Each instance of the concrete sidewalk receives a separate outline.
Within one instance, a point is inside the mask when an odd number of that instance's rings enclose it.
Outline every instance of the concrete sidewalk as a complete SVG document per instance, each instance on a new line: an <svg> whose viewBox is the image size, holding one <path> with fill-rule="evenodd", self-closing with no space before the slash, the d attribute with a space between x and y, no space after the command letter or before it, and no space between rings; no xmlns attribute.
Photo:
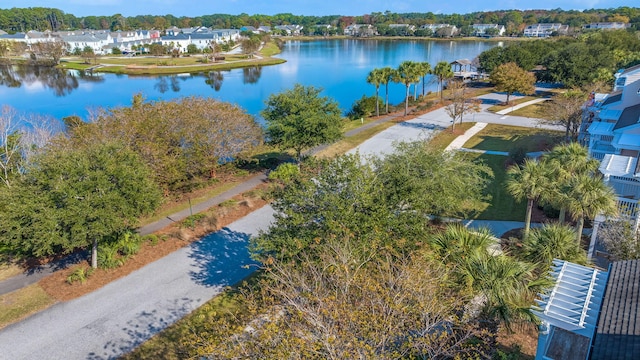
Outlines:
<svg viewBox="0 0 640 360"><path fill-rule="evenodd" d="M519 104L512 106L502 110L496 112L497 115L505 115L509 113L527 106L543 102L551 99L547 98L538 98L540 99L536 99Z"/></svg>
<svg viewBox="0 0 640 360"><path fill-rule="evenodd" d="M464 134L457 137L444 149L447 151L461 149L465 143L488 125L487 123L479 122L474 125L474 126L467 130Z"/></svg>

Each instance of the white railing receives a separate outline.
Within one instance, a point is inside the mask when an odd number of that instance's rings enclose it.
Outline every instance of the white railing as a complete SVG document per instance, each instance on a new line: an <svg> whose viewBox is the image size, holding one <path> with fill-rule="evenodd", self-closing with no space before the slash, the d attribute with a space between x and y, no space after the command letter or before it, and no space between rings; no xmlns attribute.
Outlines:
<svg viewBox="0 0 640 360"><path fill-rule="evenodd" d="M622 218L629 220L636 221L637 223L640 207L639 200L635 199L630 199L619 197L617 199L617 204L619 215Z"/></svg>
<svg viewBox="0 0 640 360"><path fill-rule="evenodd" d="M605 155L610 154L610 152L594 150L591 150L590 152L590 156L595 159L598 160L603 160L605 156Z"/></svg>
<svg viewBox="0 0 640 360"><path fill-rule="evenodd" d="M623 177L614 176L610 176L608 183L614 190L617 195L624 198L640 199L640 182L636 181L632 179L627 179Z"/></svg>

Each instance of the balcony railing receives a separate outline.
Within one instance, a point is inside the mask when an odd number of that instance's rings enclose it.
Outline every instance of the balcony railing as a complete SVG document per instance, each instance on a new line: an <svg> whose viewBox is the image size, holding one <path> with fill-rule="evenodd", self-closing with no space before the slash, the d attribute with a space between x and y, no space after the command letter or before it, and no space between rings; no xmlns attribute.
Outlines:
<svg viewBox="0 0 640 360"><path fill-rule="evenodd" d="M610 185L618 196L629 199L640 199L640 182L634 179L616 176L610 176L609 178L608 185Z"/></svg>
<svg viewBox="0 0 640 360"><path fill-rule="evenodd" d="M635 199L631 199L619 197L617 199L617 204L619 216L624 219L637 222L640 208L639 200Z"/></svg>

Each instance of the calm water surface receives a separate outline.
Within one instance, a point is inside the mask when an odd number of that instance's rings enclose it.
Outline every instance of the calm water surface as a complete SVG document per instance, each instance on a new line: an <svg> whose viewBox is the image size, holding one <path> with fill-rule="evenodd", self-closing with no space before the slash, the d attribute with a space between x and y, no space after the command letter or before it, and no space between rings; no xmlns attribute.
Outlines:
<svg viewBox="0 0 640 360"><path fill-rule="evenodd" d="M83 75L76 72L65 73L51 69L0 69L0 104L9 105L24 113L37 113L61 118L72 114L86 118L91 109L129 106L134 93L142 93L147 100L167 100L184 96L203 96L237 104L251 114L258 116L268 96L292 87L296 83L324 88L323 94L337 100L344 111L349 110L354 101L365 95L375 95L375 87L366 83L366 76L372 69L387 66L396 67L404 60L429 61L433 66L440 61L452 61L458 59L472 59L485 50L501 44L494 42L459 41L416 41L358 40L322 40L318 41L288 41L279 57L288 61L281 65L209 73L146 77L108 74ZM393 84L389 86L390 103L401 103L404 97L404 85ZM429 90L437 90L437 85L432 83ZM379 93L384 95L384 86Z"/></svg>

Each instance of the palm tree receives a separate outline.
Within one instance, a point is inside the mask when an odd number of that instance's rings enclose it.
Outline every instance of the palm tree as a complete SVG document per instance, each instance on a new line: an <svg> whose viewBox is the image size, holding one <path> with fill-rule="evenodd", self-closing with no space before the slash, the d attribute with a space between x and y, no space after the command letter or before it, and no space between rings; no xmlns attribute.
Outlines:
<svg viewBox="0 0 640 360"><path fill-rule="evenodd" d="M420 75L418 69L417 63L412 61L405 61L401 63L396 71L394 82L396 82L404 84L406 88L405 95L405 106L404 115L405 117L408 113L409 90L411 85L419 81Z"/></svg>
<svg viewBox="0 0 640 360"><path fill-rule="evenodd" d="M570 227L559 224L547 224L540 228L532 229L530 235L524 243L522 251L524 260L538 265L541 272L547 271L555 258L585 265L587 262L586 252L575 242L576 235L574 230Z"/></svg>
<svg viewBox="0 0 640 360"><path fill-rule="evenodd" d="M533 320L530 308L535 294L549 283L548 278L535 278L535 265L519 261L512 257L504 255L492 256L486 254L482 256L471 256L464 261L462 273L466 287L482 301L481 314L490 321L498 320L504 324L507 329L511 328L513 318L525 318Z"/></svg>
<svg viewBox="0 0 640 360"><path fill-rule="evenodd" d="M379 116L379 91L380 85L384 82L385 78L384 79L385 74L383 73L382 69L373 69L368 75L366 81L371 84L375 86L376 96L375 95L376 101L376 116Z"/></svg>
<svg viewBox="0 0 640 360"><path fill-rule="evenodd" d="M459 224L450 225L442 232L429 239L429 244L436 256L436 260L444 263L453 269L455 286L470 292L479 301L475 302L480 304L478 311L492 322L498 320L502 322L509 328L512 319L518 315L526 315L530 317L528 310L536 290L542 283L533 280L534 265L521 262L511 257L500 254L491 254L489 250L492 245L496 244L496 240L488 230L470 230Z"/></svg>
<svg viewBox="0 0 640 360"><path fill-rule="evenodd" d="M617 213L616 198L615 192L611 187L604 183L601 177L590 174L580 174L572 177L568 182L563 190L567 192L568 196L567 209L577 221L576 228L577 243L581 244L581 237L584 225L584 220L586 217L593 218L600 214L608 216L612 216Z"/></svg>
<svg viewBox="0 0 640 360"><path fill-rule="evenodd" d="M599 168L599 161L590 157L587 148L577 143L569 143L556 146L551 151L544 155L543 161L551 167L552 174L551 177L554 181L552 185L554 194L550 198L549 202L560 209L559 222L564 224L566 209L566 204L569 200L567 194L560 190L568 188L561 185L567 182L573 177L579 174L593 174Z"/></svg>
<svg viewBox="0 0 640 360"><path fill-rule="evenodd" d="M441 100L443 100L443 84L445 80L453 78L453 72L449 63L445 61L440 61L434 68L433 74L437 76L439 84L439 89Z"/></svg>
<svg viewBox="0 0 640 360"><path fill-rule="evenodd" d="M380 69L382 74L383 80L383 82L382 82L385 86L385 113L388 114L389 112L389 103L388 88L389 82L393 81L395 77L396 70L390 67L385 67Z"/></svg>
<svg viewBox="0 0 640 360"><path fill-rule="evenodd" d="M457 265L462 263L462 259L468 257L472 254L480 255L486 253L488 248L492 245L496 243L496 241L492 234L486 229L482 229L471 231L460 224L453 224L446 227L445 231L439 233L430 238L429 243L431 248L438 257L440 261Z"/></svg>
<svg viewBox="0 0 640 360"><path fill-rule="evenodd" d="M426 85L425 78L425 77L431 73L431 64L425 61L423 61L418 63L418 73L419 71L421 78L422 76L422 96L424 96L424 86Z"/></svg>
<svg viewBox="0 0 640 360"><path fill-rule="evenodd" d="M507 184L507 189L518 201L526 199L528 201L526 210L525 223L523 238L526 239L529 234L531 220L531 216L534 202L542 197L548 195L549 189L549 167L535 160L529 160L528 158L522 166L513 166L507 172L508 177Z"/></svg>

